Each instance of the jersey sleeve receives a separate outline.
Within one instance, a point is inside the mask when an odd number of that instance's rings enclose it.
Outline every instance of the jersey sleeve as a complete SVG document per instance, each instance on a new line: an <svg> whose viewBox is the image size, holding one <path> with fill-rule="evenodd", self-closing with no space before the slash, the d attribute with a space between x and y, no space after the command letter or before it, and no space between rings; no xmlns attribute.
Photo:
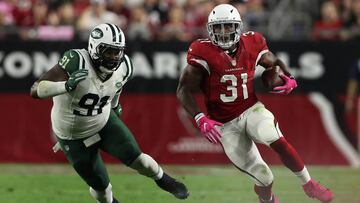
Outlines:
<svg viewBox="0 0 360 203"><path fill-rule="evenodd" d="M263 55L268 52L269 52L269 49L267 45L266 38L265 40L264 36L257 32L254 32L253 40L256 51L256 55L257 55L256 59L256 63L254 64L258 64L258 62L262 56Z"/></svg>
<svg viewBox="0 0 360 203"><path fill-rule="evenodd" d="M263 35L259 34L261 33L254 32L254 38L255 44L256 44L259 51L260 53L263 50L268 50L268 48L266 40Z"/></svg>
<svg viewBox="0 0 360 203"><path fill-rule="evenodd" d="M70 75L74 72L80 69L84 69L85 67L85 61L83 57L78 51L72 49L65 52L62 57L58 62L58 65L64 69L67 73L69 75Z"/></svg>
<svg viewBox="0 0 360 203"><path fill-rule="evenodd" d="M201 47L201 43L198 41L194 41L190 46L187 53L187 63L195 67L204 68L209 74L210 72L209 66L208 64L204 54L204 49Z"/></svg>
<svg viewBox="0 0 360 203"><path fill-rule="evenodd" d="M123 82L124 85L128 80L130 80L132 78L133 72L133 65L131 60L128 56L128 55L125 54L124 57L124 61L126 65L127 69Z"/></svg>

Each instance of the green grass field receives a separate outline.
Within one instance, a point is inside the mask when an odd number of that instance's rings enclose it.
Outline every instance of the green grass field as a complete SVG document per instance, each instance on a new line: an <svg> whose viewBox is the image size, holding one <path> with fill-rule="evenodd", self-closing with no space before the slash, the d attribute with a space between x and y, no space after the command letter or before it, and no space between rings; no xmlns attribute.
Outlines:
<svg viewBox="0 0 360 203"><path fill-rule="evenodd" d="M177 202L198 203L259 203L253 191L253 185L249 178L231 166L165 166L164 169L179 179L186 183L190 191L190 197L184 201L178 200L169 194L159 190L153 181L137 174L130 170L120 165L108 165L108 167L115 196L123 203L173 203ZM68 165L0 165L0 203L90 203L95 202L90 196L88 192L88 188L73 171ZM307 166L313 177L332 189L336 195L335 203L360 203L360 169L355 169L339 167L323 167ZM280 203L305 203L318 202L306 197L301 188L298 179L291 174L286 168L273 166L272 168L275 178L274 191L277 196Z"/></svg>

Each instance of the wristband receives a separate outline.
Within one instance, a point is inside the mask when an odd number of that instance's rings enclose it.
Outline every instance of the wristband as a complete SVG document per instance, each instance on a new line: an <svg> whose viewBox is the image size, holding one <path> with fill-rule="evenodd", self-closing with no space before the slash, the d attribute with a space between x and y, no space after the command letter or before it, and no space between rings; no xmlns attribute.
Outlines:
<svg viewBox="0 0 360 203"><path fill-rule="evenodd" d="M37 94L39 98L45 98L59 95L67 92L65 85L66 81L56 82L44 80L38 83L37 90Z"/></svg>
<svg viewBox="0 0 360 203"><path fill-rule="evenodd" d="M197 123L199 119L205 116L204 113L200 112L196 114L194 118Z"/></svg>

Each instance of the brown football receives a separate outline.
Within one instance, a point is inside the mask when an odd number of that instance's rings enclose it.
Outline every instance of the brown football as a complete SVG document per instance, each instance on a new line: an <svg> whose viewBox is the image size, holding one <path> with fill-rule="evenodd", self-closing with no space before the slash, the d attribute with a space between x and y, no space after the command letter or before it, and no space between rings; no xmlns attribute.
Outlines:
<svg viewBox="0 0 360 203"><path fill-rule="evenodd" d="M261 76L262 77L262 81L264 85L267 89L271 90L275 87L283 85L284 83L283 79L278 75L284 72L278 67L280 66L275 66L277 67L273 67L265 69Z"/></svg>

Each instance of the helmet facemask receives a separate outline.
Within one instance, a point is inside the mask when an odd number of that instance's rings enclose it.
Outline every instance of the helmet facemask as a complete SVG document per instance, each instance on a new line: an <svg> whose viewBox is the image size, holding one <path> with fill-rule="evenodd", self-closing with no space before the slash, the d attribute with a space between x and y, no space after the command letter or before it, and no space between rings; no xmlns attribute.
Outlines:
<svg viewBox="0 0 360 203"><path fill-rule="evenodd" d="M209 35L211 39L214 44L220 46L221 48L226 50L230 48L240 40L240 36L242 29L243 26L241 21L234 21L225 20L227 21L219 22L220 21L211 22L207 24L207 28Z"/></svg>
<svg viewBox="0 0 360 203"><path fill-rule="evenodd" d="M102 43L96 47L96 57L94 57L95 63L99 65L99 68L102 72L107 73L111 73L115 71L118 68L122 61L124 54L124 47L111 45Z"/></svg>

